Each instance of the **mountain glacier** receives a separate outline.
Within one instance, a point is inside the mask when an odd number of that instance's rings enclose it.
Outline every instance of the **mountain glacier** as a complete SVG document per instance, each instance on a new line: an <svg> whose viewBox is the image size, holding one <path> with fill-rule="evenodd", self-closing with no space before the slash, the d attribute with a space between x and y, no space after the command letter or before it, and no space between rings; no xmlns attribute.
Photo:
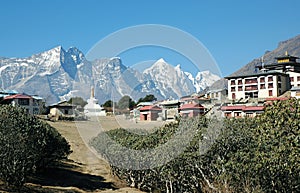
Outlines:
<svg viewBox="0 0 300 193"><path fill-rule="evenodd" d="M103 58L92 61L88 61L80 50L75 47L64 50L60 45L50 50L24 58L0 58L0 88L7 89L14 89L29 94L42 96L48 104L54 103L61 100L66 100L73 96L80 96L86 99L89 98L90 89L91 85L95 87L95 94L101 104L109 99L116 101L125 95L130 95L135 101L148 94L153 94L159 99L176 98L200 91L207 87L220 78L208 71L198 72L195 77L189 72L184 72L178 64L175 68L162 59L158 60L150 67L141 72L129 67L123 65L121 59L117 57L109 58Z"/></svg>

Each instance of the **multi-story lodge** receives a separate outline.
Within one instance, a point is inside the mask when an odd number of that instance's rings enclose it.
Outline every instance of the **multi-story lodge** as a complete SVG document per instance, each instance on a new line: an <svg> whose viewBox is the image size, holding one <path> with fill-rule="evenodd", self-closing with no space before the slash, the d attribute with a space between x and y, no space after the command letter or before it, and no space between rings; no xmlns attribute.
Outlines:
<svg viewBox="0 0 300 193"><path fill-rule="evenodd" d="M286 53L286 55L281 57L276 57L277 63L266 65L256 66L260 70L259 73L237 76L233 76L225 77L228 81L228 99L233 100L237 100L249 98L262 98L277 97L281 95L285 92L293 87L300 87L300 63L297 62L298 57L291 56Z"/></svg>
<svg viewBox="0 0 300 193"><path fill-rule="evenodd" d="M221 108L225 117L252 117L262 113L264 108L263 104L259 105L247 104L248 100L253 99L261 99L264 101L272 100L277 98L284 94L287 91L291 91L291 96L296 97L300 96L300 63L297 62L298 57L291 56L286 52L285 56L276 57L277 62L272 64L256 66L259 71L260 72L246 75L224 77L228 80L228 99L235 103Z"/></svg>

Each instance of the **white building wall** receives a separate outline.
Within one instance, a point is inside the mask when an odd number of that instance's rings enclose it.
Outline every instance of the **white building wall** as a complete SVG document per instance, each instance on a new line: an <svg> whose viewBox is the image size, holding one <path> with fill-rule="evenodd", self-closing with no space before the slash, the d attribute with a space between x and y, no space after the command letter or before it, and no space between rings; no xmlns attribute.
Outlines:
<svg viewBox="0 0 300 193"><path fill-rule="evenodd" d="M291 80L291 87L300 87L300 73L294 72L288 72L289 75Z"/></svg>
<svg viewBox="0 0 300 193"><path fill-rule="evenodd" d="M290 89L289 82L289 78L285 76L274 74L270 74L272 75L267 75L255 77L236 78L230 79L228 81L228 99L233 100L233 92L235 95L235 99L237 100L241 99L245 99L247 95L246 93L252 93L250 94L257 93L257 98L262 98L277 97L284 93L285 91ZM249 89L251 86L254 90L246 90L247 87ZM299 77L299 86L300 84L300 74L296 73ZM247 81L251 80L254 82L248 83L250 82L246 83ZM234 86L233 83L233 79L234 81Z"/></svg>

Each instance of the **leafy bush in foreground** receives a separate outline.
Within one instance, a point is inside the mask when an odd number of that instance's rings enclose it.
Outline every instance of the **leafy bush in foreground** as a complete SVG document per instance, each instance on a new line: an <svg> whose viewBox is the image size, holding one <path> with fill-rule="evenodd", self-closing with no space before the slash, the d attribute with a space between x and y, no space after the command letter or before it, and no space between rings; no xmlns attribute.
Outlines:
<svg viewBox="0 0 300 193"><path fill-rule="evenodd" d="M0 106L0 179L12 185L21 186L26 180L27 175L32 173L39 169L44 167L53 162L67 157L70 152L70 147L67 141L59 134L57 130L46 123L39 120L37 118L30 115L22 108L7 105L3 106Z"/></svg>
<svg viewBox="0 0 300 193"><path fill-rule="evenodd" d="M233 192L300 192L300 101L295 99L289 99L291 100L275 102L266 108L265 112L260 116L254 119L235 119L227 121L219 137L205 157L206 161L205 167L206 175L210 177L211 182L215 184L215 188L219 185L225 185Z"/></svg>
<svg viewBox="0 0 300 193"><path fill-rule="evenodd" d="M179 130L184 131L189 128L193 128L195 132L190 143L182 153L174 159L167 163L161 166L143 170L125 169L119 166L138 163L132 163L132 157L127 156L117 148L115 144L104 144L105 138L103 133L91 141L93 147L112 163L116 160L111 159L111 155L115 155L121 164L117 166L112 164L112 172L119 177L127 181L128 185L150 192L186 192L300 192L300 100L290 99L291 100L275 102L270 106L266 107L265 112L260 116L255 118L231 119L222 121L200 117L180 120L181 127L175 124L167 125L158 129L152 134L145 136L133 134L123 129L114 130L106 133L109 137L122 146L136 150L151 148L164 144ZM155 155L144 155L138 154L133 156L141 157L144 159L160 159L160 157ZM183 138L177 141L179 145L188 139Z"/></svg>
<svg viewBox="0 0 300 193"><path fill-rule="evenodd" d="M201 175L195 165L199 165L199 153L198 149L199 141L202 137L202 133L207 124L205 117L196 117L198 118L180 120L180 124L174 123L167 124L148 135L140 135L120 129L109 131L106 134L117 143L115 144L105 144L106 139L104 134L101 134L90 142L92 146L108 160L112 163L116 163L119 159L118 166L111 164L112 172L120 178L127 181L128 185L147 191L152 192L159 189L162 192L198 192L201 188ZM122 165L148 164L159 162L161 158L159 150L153 154L143 154L139 152L136 154L124 154L125 148L124 151L117 148L117 144L134 150L151 149L169 143L174 136L177 133L184 134L178 138L175 142L171 144L173 149L187 142L184 152L178 156L163 165L155 167L149 165L149 169L138 170L134 169L125 169L125 167L119 167ZM173 151L168 151L168 155L164 156L174 156ZM136 162L135 157L141 159L141 162ZM146 161L151 159L151 163ZM193 131L187 131L191 129Z"/></svg>

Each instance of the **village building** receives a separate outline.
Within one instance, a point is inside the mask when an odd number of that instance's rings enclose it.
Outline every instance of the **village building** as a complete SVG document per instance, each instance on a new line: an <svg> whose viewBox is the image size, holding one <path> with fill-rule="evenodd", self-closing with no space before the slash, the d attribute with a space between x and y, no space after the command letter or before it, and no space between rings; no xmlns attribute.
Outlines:
<svg viewBox="0 0 300 193"><path fill-rule="evenodd" d="M75 118L75 111L76 105L71 104L66 101L60 101L60 102L53 104L49 106L50 110L49 118L54 118L54 120L59 120L59 118Z"/></svg>
<svg viewBox="0 0 300 193"><path fill-rule="evenodd" d="M276 57L277 63L270 64L266 65L263 64L257 67L260 71L257 73L252 73L254 74L231 76L225 77L228 81L228 99L233 100L241 100L249 98L262 98L277 97L281 95L285 92L289 90L293 87L300 85L300 63L297 62L298 57L291 56L286 53L286 56Z"/></svg>
<svg viewBox="0 0 300 193"><path fill-rule="evenodd" d="M221 89L209 90L205 93L205 97L211 100L211 102L216 104L219 103L223 103L227 98L228 92L226 88Z"/></svg>
<svg viewBox="0 0 300 193"><path fill-rule="evenodd" d="M19 106L25 108L28 113L32 115L34 115L41 114L41 113L43 109L43 98L36 96L32 96L24 94L13 94L11 95L5 96L1 102L1 104L10 104L14 106Z"/></svg>
<svg viewBox="0 0 300 193"><path fill-rule="evenodd" d="M225 106L221 107L221 109L223 112L224 117L229 118L235 118L250 117L254 117L263 113L264 111L264 106L254 106L238 105L234 105L232 106Z"/></svg>
<svg viewBox="0 0 300 193"><path fill-rule="evenodd" d="M262 113L264 109L263 105L258 105L262 100L265 104L269 104L277 100L285 100L288 98L283 97L287 91L290 91L290 97L300 97L300 63L297 62L298 57L291 56L286 52L284 56L276 57L276 63L269 64L265 65L263 63L256 68L260 71L257 73L242 75L231 76L225 77L228 81L228 99L232 101L233 104L226 106L221 107L224 117L253 117L258 115ZM249 100L256 100L257 105L250 105ZM243 103L248 105L240 105Z"/></svg>
<svg viewBox="0 0 300 193"><path fill-rule="evenodd" d="M296 87L292 87L291 90L291 97L293 97L299 99L300 97L300 87L298 86Z"/></svg>
<svg viewBox="0 0 300 193"><path fill-rule="evenodd" d="M139 109L140 113L140 120L143 121L156 121L159 117L159 113L163 112L161 111L163 110L159 107L154 105L149 105L151 106L145 106Z"/></svg>
<svg viewBox="0 0 300 193"><path fill-rule="evenodd" d="M195 117L197 116L205 113L205 109L201 104L193 103L189 103L187 104L183 104L179 109L179 113L181 117Z"/></svg>
<svg viewBox="0 0 300 193"><path fill-rule="evenodd" d="M260 98L277 97L281 95L286 91L290 89L289 75L284 73L278 72L272 71L274 72L268 72L238 76L225 77L228 79L228 100L247 100L247 98Z"/></svg>
<svg viewBox="0 0 300 193"><path fill-rule="evenodd" d="M163 120L175 120L178 115L179 117L179 113L180 101L178 100L165 100L167 101L160 102L159 105L162 109L162 116Z"/></svg>

